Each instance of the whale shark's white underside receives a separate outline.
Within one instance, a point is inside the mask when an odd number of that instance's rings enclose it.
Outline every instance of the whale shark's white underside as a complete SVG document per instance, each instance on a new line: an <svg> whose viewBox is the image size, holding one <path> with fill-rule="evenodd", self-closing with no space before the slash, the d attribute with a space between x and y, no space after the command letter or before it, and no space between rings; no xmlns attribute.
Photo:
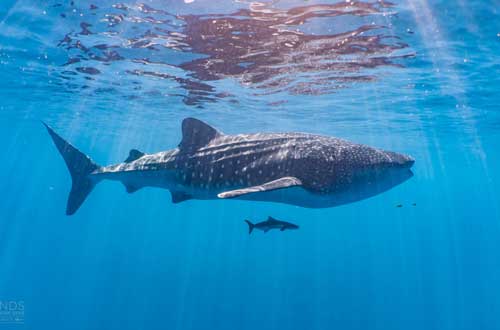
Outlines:
<svg viewBox="0 0 500 330"><path fill-rule="evenodd" d="M207 124L194 118L186 118L182 124L182 140L177 148L149 155L133 148L124 163L102 167L96 164L88 157L63 139L46 125L49 133L68 166L73 182L66 210L67 215L74 214L96 184L104 179L121 181L125 185L127 192L132 193L144 187L158 187L170 190L173 203L194 199L241 199L278 202L313 208L329 207L357 201L380 193L404 181L412 176L410 169L415 160L408 156L330 137L301 133L267 133L226 135Z"/></svg>

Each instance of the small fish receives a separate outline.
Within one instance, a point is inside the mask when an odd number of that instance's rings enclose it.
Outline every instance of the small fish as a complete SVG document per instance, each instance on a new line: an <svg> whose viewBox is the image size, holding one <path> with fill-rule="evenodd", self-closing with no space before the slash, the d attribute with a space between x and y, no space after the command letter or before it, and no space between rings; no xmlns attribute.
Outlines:
<svg viewBox="0 0 500 330"><path fill-rule="evenodd" d="M245 220L249 227L249 234L251 234L254 228L257 229L264 231L265 233L272 229L278 229L281 231L290 230L294 230L299 228L299 226L288 222L278 220L273 218L269 216L267 220L259 223L254 224L248 220Z"/></svg>
<svg viewBox="0 0 500 330"><path fill-rule="evenodd" d="M396 205L397 208L400 208L404 205L401 204Z"/></svg>
<svg viewBox="0 0 500 330"><path fill-rule="evenodd" d="M416 206L418 204L414 203L413 202L412 206Z"/></svg>

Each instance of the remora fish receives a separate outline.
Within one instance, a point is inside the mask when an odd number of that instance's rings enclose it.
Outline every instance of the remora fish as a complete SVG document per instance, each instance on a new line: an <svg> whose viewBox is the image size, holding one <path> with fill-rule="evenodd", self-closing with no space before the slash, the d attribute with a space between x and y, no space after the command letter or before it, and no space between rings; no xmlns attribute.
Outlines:
<svg viewBox="0 0 500 330"><path fill-rule="evenodd" d="M254 224L248 220L245 220L249 227L249 234L251 234L254 228L260 230L264 231L265 233L272 229L278 229L281 231L290 230L294 230L299 228L299 226L288 222L278 220L274 218L269 216L267 220L259 223Z"/></svg>
<svg viewBox="0 0 500 330"><path fill-rule="evenodd" d="M132 193L144 187L157 187L170 190L173 203L194 199L241 199L278 202L312 208L330 207L353 202L367 198L383 192L408 179L413 175L410 169L414 162L410 156L382 150L336 138L303 133L266 133L227 135L199 120L187 117L182 123L182 140L177 148L149 155L133 148L123 163L101 167L54 132L49 126L45 125L57 148L64 159L72 178L72 187L68 199L66 213L70 215L76 212L96 184L104 180L117 180L124 184L127 192Z"/></svg>

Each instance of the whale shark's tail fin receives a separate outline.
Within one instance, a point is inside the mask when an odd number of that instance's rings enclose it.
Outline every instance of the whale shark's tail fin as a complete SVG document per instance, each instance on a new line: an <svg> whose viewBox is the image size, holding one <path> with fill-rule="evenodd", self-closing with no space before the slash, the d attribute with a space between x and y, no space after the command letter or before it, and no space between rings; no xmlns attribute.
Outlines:
<svg viewBox="0 0 500 330"><path fill-rule="evenodd" d="M57 134L47 124L43 123L47 129L55 145L64 159L72 178L72 187L68 198L67 205L66 214L71 215L75 213L84 201L93 188L95 183L91 181L88 175L100 167L96 164L89 158L89 157L77 149Z"/></svg>
<svg viewBox="0 0 500 330"><path fill-rule="evenodd" d="M249 228L249 234L251 234L255 226L255 225L248 220L243 220L248 224Z"/></svg>

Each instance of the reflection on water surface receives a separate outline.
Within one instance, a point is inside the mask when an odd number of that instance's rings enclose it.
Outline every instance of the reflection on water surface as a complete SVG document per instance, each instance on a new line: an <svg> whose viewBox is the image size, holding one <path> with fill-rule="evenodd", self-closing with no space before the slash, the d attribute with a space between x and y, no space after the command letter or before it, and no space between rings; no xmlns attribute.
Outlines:
<svg viewBox="0 0 500 330"><path fill-rule="evenodd" d="M68 59L61 69L61 77L72 82L70 88L93 88L98 92L114 91L124 85L136 87L131 90L152 95L181 96L186 104L196 104L228 97L237 102L231 91L236 80L238 86L259 95L280 93L303 94L326 94L356 82L369 82L378 78L374 69L383 66L401 66L400 59L413 56L407 45L391 34L388 17L394 14L394 5L387 2L343 2L333 4L305 5L283 9L279 3L241 3L241 8L229 13L197 14L175 14L163 9L151 7L145 4L115 4L110 7L91 6L84 9L74 9L75 5L53 7L60 12L59 19L71 20L71 29L57 45L68 52Z"/></svg>

